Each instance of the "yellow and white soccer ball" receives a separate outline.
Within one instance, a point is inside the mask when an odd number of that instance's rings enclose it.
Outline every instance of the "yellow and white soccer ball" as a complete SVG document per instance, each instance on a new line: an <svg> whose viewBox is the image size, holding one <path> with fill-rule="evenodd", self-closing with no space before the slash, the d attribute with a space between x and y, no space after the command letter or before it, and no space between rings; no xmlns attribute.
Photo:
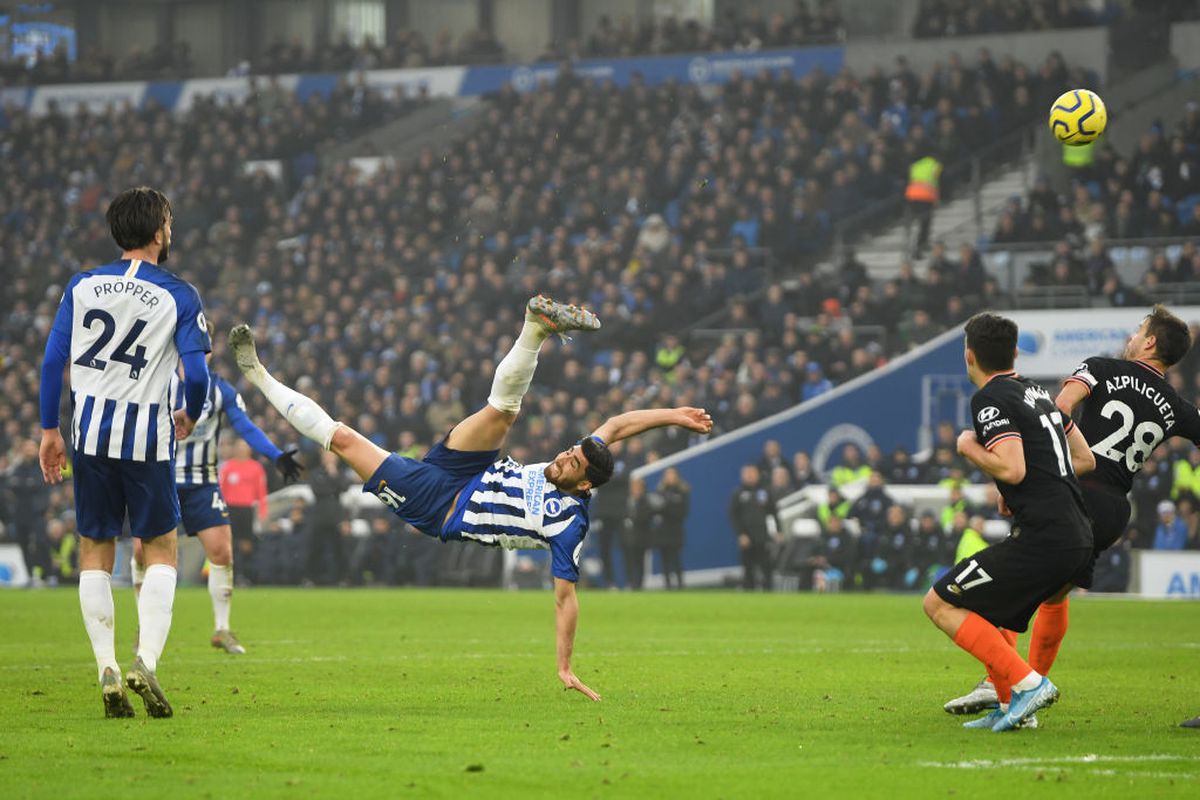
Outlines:
<svg viewBox="0 0 1200 800"><path fill-rule="evenodd" d="M1065 92L1054 101L1049 116L1049 126L1051 131L1061 143L1072 146L1086 145L1096 140L1104 132L1107 122L1107 113L1105 105L1099 96L1093 92L1085 89L1078 89Z"/></svg>

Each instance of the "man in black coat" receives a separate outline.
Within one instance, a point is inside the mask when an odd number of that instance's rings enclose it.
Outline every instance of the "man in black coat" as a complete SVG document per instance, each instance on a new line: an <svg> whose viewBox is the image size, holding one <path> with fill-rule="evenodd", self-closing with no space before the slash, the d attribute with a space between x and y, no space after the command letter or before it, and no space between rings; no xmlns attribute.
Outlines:
<svg viewBox="0 0 1200 800"><path fill-rule="evenodd" d="M741 555L743 570L743 587L748 590L759 588L769 591L772 587L772 562L770 550L771 535L767 520L774 515L774 506L767 488L762 482L760 473L756 465L745 465L741 472L741 483L733 495L729 512L731 522Z"/></svg>

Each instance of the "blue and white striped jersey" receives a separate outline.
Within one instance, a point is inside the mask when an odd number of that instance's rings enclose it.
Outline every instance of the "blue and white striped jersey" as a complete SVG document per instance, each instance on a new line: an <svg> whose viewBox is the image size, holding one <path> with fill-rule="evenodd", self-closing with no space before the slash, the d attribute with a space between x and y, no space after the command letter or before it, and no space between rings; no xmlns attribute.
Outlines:
<svg viewBox="0 0 1200 800"><path fill-rule="evenodd" d="M551 551L553 576L573 582L578 580L579 556L589 523L588 512L589 497L563 493L544 477L546 463L522 465L509 457L495 463L463 489L456 509L444 528L462 538L511 549L546 549Z"/></svg>
<svg viewBox="0 0 1200 800"><path fill-rule="evenodd" d="M183 486L218 484L219 480L218 464L219 442L225 420L259 453L274 461L282 453L253 422L247 414L244 400L234 387L210 370L208 388L202 412L190 436L178 442L176 458L176 484ZM176 372L172 377L171 390L172 406L175 411L184 407L184 384Z"/></svg>
<svg viewBox="0 0 1200 800"><path fill-rule="evenodd" d="M158 266L134 259L119 261L74 275L68 283L53 325L54 331L70 340L70 378L74 408L72 425L74 448L83 454L135 461L168 461L174 456L174 427L171 415L170 384L181 354L210 351L211 345L198 293L190 284Z"/></svg>

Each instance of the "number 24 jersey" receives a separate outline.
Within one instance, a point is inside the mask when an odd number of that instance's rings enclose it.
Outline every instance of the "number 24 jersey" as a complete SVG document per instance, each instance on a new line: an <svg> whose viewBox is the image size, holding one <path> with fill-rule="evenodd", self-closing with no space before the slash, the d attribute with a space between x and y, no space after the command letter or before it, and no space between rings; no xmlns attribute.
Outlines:
<svg viewBox="0 0 1200 800"><path fill-rule="evenodd" d="M1071 462L1066 435L1074 425L1070 418L1065 419L1044 387L1014 373L1002 373L996 375L972 397L972 413L977 440L989 451L1005 441L1018 441L1023 448L1026 470L1024 479L1018 485L996 480L997 486L1014 517L1016 535L1024 542L1053 549L1089 548L1092 543L1090 524Z"/></svg>
<svg viewBox="0 0 1200 800"><path fill-rule="evenodd" d="M1091 478L1120 489L1124 494L1130 491L1133 479L1151 453L1166 438L1178 435L1200 445L1200 413L1195 406L1180 398L1161 372L1147 362L1099 357L1088 358L1066 381L1080 383L1088 392L1079 421L1081 431L1096 456L1097 467Z"/></svg>

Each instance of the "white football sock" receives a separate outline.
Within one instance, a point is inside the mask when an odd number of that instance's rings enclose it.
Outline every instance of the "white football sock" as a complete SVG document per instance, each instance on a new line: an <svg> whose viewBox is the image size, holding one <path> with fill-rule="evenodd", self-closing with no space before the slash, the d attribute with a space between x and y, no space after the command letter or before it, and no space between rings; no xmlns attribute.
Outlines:
<svg viewBox="0 0 1200 800"><path fill-rule="evenodd" d="M1016 691L1028 691L1037 687L1040 683L1043 676L1035 670L1031 670L1029 674L1012 686L1012 689Z"/></svg>
<svg viewBox="0 0 1200 800"><path fill-rule="evenodd" d="M233 564L221 566L210 564L208 579L208 589L212 602L214 617L215 630L228 630L231 608L231 597L233 590Z"/></svg>
<svg viewBox="0 0 1200 800"><path fill-rule="evenodd" d="M177 573L175 568L164 564L153 564L146 568L144 582L138 601L140 636L137 655L151 672L156 671L157 662L163 651L171 625Z"/></svg>
<svg viewBox="0 0 1200 800"><path fill-rule="evenodd" d="M80 605L86 630L90 639L98 669L98 679L102 679L106 668L111 668L120 676L120 668L116 660L114 636L115 613L111 587L111 574L102 570L82 570L79 576L79 591Z"/></svg>
<svg viewBox="0 0 1200 800"><path fill-rule="evenodd" d="M135 592L139 592L145 578L145 568L137 562L135 558L131 557L130 568L131 566L131 581Z"/></svg>
<svg viewBox="0 0 1200 800"><path fill-rule="evenodd" d="M526 320L520 334L513 347L497 366L490 394L488 398L488 404L500 411L515 415L520 411L521 403L530 386L537 364L540 347L549 335L541 325L534 321Z"/></svg>
<svg viewBox="0 0 1200 800"><path fill-rule="evenodd" d="M249 380L262 391L268 400L298 432L317 443L328 451L334 432L341 423L334 420L313 400L281 383L268 373L265 368L260 368L244 373Z"/></svg>

